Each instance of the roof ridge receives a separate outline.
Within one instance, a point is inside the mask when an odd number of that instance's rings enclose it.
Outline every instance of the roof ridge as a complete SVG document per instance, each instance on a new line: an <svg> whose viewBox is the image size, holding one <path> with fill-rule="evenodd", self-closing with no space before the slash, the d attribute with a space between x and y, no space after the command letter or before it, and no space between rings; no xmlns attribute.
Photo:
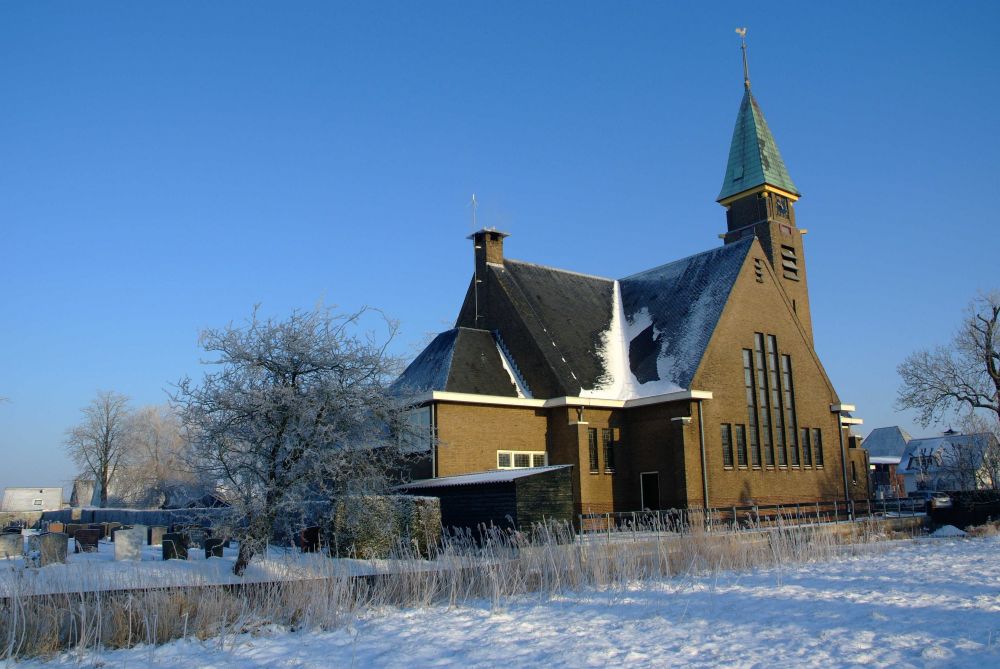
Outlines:
<svg viewBox="0 0 1000 669"><path fill-rule="evenodd" d="M618 279L618 281L625 281L654 271L659 270L685 262L689 262L697 257L738 248L742 245L746 246L748 250L755 236L748 236L737 241L686 256L685 257L642 270Z"/></svg>
<svg viewBox="0 0 1000 669"><path fill-rule="evenodd" d="M615 279L586 273L569 270L527 261L505 258L504 263L508 262L516 264L531 266L571 275L611 282L615 282Z"/></svg>

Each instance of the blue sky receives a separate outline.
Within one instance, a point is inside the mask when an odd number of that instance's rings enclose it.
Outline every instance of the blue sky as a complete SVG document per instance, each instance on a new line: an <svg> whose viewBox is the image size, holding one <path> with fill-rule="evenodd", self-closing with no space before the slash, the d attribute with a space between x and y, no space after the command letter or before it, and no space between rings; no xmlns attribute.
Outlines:
<svg viewBox="0 0 1000 669"><path fill-rule="evenodd" d="M736 26L748 25L752 86L799 190L817 348L843 400L856 403L866 429L899 423L916 434L929 433L893 410L899 361L916 348L947 342L975 291L997 287L995 234L1000 146L997 129L997 3L753 3L716 3L707 11L691 3L296 2L24 3L0 2L0 314L0 396L0 485L62 485L74 476L61 445L66 431L98 388L126 393L136 405L163 402L171 382L199 370L198 330L245 318L256 303L275 316L322 301L346 311L373 304L402 323L395 352L412 356L432 334L452 325L471 271L469 195L478 193L480 223L509 231L508 256L610 277L624 276L716 245L725 220L716 198L743 89Z"/></svg>

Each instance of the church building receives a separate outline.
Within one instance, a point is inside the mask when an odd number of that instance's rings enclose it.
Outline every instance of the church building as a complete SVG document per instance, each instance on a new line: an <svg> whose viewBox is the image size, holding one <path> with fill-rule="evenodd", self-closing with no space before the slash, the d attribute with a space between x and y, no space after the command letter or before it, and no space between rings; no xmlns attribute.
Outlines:
<svg viewBox="0 0 1000 669"><path fill-rule="evenodd" d="M796 225L795 204L800 196L746 79L718 203L726 210L721 246L619 279L588 275L505 257L505 233L487 228L473 233L474 273L454 327L438 335L397 379L396 388L412 400L416 417L432 434L432 477L568 464L575 513L823 501L867 497L867 457L850 433L853 407L842 403L814 350L803 230Z"/></svg>

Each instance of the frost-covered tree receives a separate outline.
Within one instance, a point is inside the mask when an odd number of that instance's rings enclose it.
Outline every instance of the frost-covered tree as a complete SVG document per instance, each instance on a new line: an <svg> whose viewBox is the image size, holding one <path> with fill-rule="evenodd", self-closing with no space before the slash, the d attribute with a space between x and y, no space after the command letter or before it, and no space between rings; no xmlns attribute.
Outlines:
<svg viewBox="0 0 1000 669"><path fill-rule="evenodd" d="M233 506L230 530L241 543L234 572L242 575L251 558L264 549L278 525L292 524L311 509L332 507L328 502L362 498L385 490L405 453L398 436L405 423L404 408L389 394L387 385L399 367L385 352L396 330L396 324L381 318L378 331L359 332L362 318L376 313L364 310L350 315L336 315L325 309L293 312L287 320L261 319L256 310L245 324L203 331L200 343L214 358L206 362L219 366L197 383L188 378L179 383L173 399L189 432L193 464L202 473L218 481L222 497Z"/></svg>
<svg viewBox="0 0 1000 669"><path fill-rule="evenodd" d="M121 474L111 492L113 497L124 505L143 508L157 507L174 502L183 502L201 497L215 490L212 483L203 479L189 467L186 456L188 447L180 417L171 406L143 406L129 415L127 427L127 450L122 464Z"/></svg>
<svg viewBox="0 0 1000 669"><path fill-rule="evenodd" d="M902 383L898 393L897 405L903 409L914 409L918 411L918 420L925 426L938 421L949 413L983 412L1000 426L1000 292L995 291L980 296L969 305L966 316L950 345L914 352L897 367Z"/></svg>
<svg viewBox="0 0 1000 669"><path fill-rule="evenodd" d="M93 476L99 489L99 507L107 507L109 488L116 479L128 450L129 397L110 391L99 391L93 400L81 410L83 417L81 422L67 431L65 446L69 455L84 472Z"/></svg>

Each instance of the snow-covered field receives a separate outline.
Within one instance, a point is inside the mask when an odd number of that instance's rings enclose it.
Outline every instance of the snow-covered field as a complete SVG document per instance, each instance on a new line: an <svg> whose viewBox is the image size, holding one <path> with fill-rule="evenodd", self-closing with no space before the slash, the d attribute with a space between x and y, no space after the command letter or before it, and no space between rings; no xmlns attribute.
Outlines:
<svg viewBox="0 0 1000 669"><path fill-rule="evenodd" d="M252 562L243 578L233 576L232 570L238 550L226 547L223 558L205 558L203 549L190 548L188 560L162 560L162 548L158 546L144 546L141 561L114 561L114 543L101 541L97 553L69 553L66 564L50 565L40 569L26 569L23 558L0 558L0 596L125 589L134 588L226 584L330 577L334 575L357 575L379 573L379 562L344 559L330 560L318 555L304 555L272 547L266 559L257 559Z"/></svg>
<svg viewBox="0 0 1000 669"><path fill-rule="evenodd" d="M322 633L273 629L205 641L181 640L161 646L100 653L67 653L50 662L30 661L16 665L25 669L53 669L57 666L250 668L255 667L668 667L977 667L1000 667L1000 536L982 539L932 538L894 544L883 552L831 561L706 577L688 577L634 584L626 589L569 593L550 598L519 597L496 611L485 601L454 608L433 607L410 610L384 610L367 613L346 628Z"/></svg>

